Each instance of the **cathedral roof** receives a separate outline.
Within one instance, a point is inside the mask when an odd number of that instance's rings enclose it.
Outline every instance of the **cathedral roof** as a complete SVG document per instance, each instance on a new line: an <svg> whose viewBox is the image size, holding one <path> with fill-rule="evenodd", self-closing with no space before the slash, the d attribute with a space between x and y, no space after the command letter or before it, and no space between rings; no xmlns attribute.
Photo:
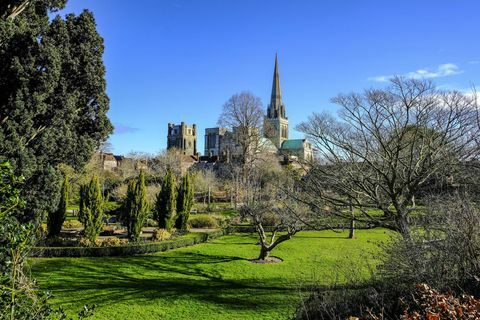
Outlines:
<svg viewBox="0 0 480 320"><path fill-rule="evenodd" d="M276 53L275 62L274 73L272 86L271 99L270 105L273 107L278 108L283 104L282 99L282 95L280 85L279 73L278 64L278 56Z"/></svg>
<svg viewBox="0 0 480 320"><path fill-rule="evenodd" d="M289 140L285 140L282 144L281 149L284 150L298 150L304 148L304 145L305 139L291 139Z"/></svg>

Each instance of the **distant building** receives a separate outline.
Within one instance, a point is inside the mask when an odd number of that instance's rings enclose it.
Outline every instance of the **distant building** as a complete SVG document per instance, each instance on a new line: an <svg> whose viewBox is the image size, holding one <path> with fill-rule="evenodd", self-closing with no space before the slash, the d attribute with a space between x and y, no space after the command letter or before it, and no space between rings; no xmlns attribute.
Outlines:
<svg viewBox="0 0 480 320"><path fill-rule="evenodd" d="M125 169L129 168L137 170L147 170L148 168L146 160L142 159L133 159L118 155L115 155L111 153L98 152L94 154L94 158L99 164L103 170L107 171L120 172Z"/></svg>
<svg viewBox="0 0 480 320"><path fill-rule="evenodd" d="M270 139L278 150L278 154L291 159L292 160L309 161L313 161L313 152L311 143L304 139L289 139L289 127L288 118L286 115L286 109L282 99L282 94L280 86L280 80L278 62L278 56L275 56L275 62L271 98L268 108L264 128L264 133L266 138Z"/></svg>
<svg viewBox="0 0 480 320"><path fill-rule="evenodd" d="M304 139L289 139L289 122L286 113L286 108L283 102L280 81L278 58L276 54L274 69L271 96L270 102L267 109L262 136L259 130L251 128L245 128L237 127L230 131L224 128L216 127L205 129L205 139L204 156L196 159L204 164L213 164L228 161L245 152L241 147L239 143L239 137L246 134L250 136L255 136L256 131L258 144L253 146L262 148L266 153L275 154L282 158L290 162L295 161L309 161L313 160L313 152L311 143ZM196 125L189 126L182 122L181 125L168 124L168 142L167 149L176 148L182 151L183 155L197 157L196 136Z"/></svg>
<svg viewBox="0 0 480 320"><path fill-rule="evenodd" d="M213 157L217 157L221 155L222 150L226 143L226 137L227 129L223 128L216 127L214 128L209 128L205 129L205 141L204 156Z"/></svg>
<svg viewBox="0 0 480 320"><path fill-rule="evenodd" d="M270 104L268 106L267 113L265 121L264 130L265 137L270 139L277 148L277 149L281 149L282 143L286 140L288 140L289 134L288 118L286 116L286 111L285 106L283 103L281 90L278 63L278 56L276 56L275 61L274 73L273 80Z"/></svg>
<svg viewBox="0 0 480 320"><path fill-rule="evenodd" d="M168 126L167 149L176 148L182 151L184 155L197 156L197 140L196 123L191 126L187 125L182 121L180 125L176 125L172 123L169 123Z"/></svg>
<svg viewBox="0 0 480 320"><path fill-rule="evenodd" d="M282 147L280 151L281 154L290 158L294 158L304 160L308 162L313 161L313 151L311 143L304 139L289 139L291 140L286 140L282 143Z"/></svg>

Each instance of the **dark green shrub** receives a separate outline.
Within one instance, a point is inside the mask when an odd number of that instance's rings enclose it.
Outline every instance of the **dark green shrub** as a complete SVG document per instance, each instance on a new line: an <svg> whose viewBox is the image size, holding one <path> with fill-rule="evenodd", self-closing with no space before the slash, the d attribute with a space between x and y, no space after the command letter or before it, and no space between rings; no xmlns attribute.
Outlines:
<svg viewBox="0 0 480 320"><path fill-rule="evenodd" d="M194 199L194 187L189 173L186 173L183 178L180 186L179 187L177 199L177 217L175 223L175 228L178 230L187 231L187 224L189 217L190 211L193 205Z"/></svg>
<svg viewBox="0 0 480 320"><path fill-rule="evenodd" d="M161 191L157 195L155 203L154 214L155 221L157 220L159 228L169 231L173 228L173 218L175 213L176 205L176 198L175 177L174 173L169 169L163 179L162 184Z"/></svg>
<svg viewBox="0 0 480 320"><path fill-rule="evenodd" d="M48 233L48 237L51 238L58 236L60 233L61 229L66 217L67 209L68 205L69 187L68 177L65 175L62 185L61 190L61 196L60 201L56 210L48 214L47 225Z"/></svg>
<svg viewBox="0 0 480 320"><path fill-rule="evenodd" d="M142 228L147 218L148 203L147 203L145 182L143 170L141 171L137 181L133 180L129 182L126 196L122 208L122 219L127 228L128 236L131 241L137 241L139 240Z"/></svg>
<svg viewBox="0 0 480 320"><path fill-rule="evenodd" d="M85 236L90 242L95 243L95 241L102 229L103 209L103 200L98 178L95 174L88 185L83 185L80 189L80 201L79 220L83 223Z"/></svg>

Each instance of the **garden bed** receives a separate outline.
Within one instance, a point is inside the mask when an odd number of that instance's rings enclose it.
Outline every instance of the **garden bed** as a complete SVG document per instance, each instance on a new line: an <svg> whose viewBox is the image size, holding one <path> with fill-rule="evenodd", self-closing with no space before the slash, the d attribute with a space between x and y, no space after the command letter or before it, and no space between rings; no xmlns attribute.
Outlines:
<svg viewBox="0 0 480 320"><path fill-rule="evenodd" d="M223 230L214 230L216 231L192 233L174 239L157 242L143 242L119 246L97 247L35 247L32 251L31 256L36 257L93 257L116 256L124 256L149 253L160 252L178 248L185 247L205 242L209 240L215 239L227 233Z"/></svg>

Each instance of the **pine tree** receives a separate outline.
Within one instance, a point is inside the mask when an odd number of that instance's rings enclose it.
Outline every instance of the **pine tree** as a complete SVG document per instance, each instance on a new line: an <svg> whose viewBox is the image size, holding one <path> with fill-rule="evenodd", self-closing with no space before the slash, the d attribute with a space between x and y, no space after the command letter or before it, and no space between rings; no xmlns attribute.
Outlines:
<svg viewBox="0 0 480 320"><path fill-rule="evenodd" d="M48 233L48 237L54 237L59 235L64 221L65 221L67 210L68 205L69 185L68 177L69 176L65 175L62 185L61 190L61 196L60 201L56 210L49 213L47 223Z"/></svg>
<svg viewBox="0 0 480 320"><path fill-rule="evenodd" d="M190 211L193 205L194 197L194 193L193 184L191 180L191 175L188 173L186 173L183 178L180 186L179 187L177 199L177 217L175 222L175 226L178 230L187 231L187 224L189 216Z"/></svg>
<svg viewBox="0 0 480 320"><path fill-rule="evenodd" d="M148 206L146 194L145 180L143 171L141 171L137 181L133 180L129 183L126 196L124 200L122 211L122 217L126 225L129 239L133 241L138 241L141 233L141 230L147 218Z"/></svg>
<svg viewBox="0 0 480 320"><path fill-rule="evenodd" d="M101 231L102 227L103 211L103 200L98 176L94 175L89 184L81 187L80 192L80 207L79 220L83 223L85 236L93 245L95 242L97 237Z"/></svg>
<svg viewBox="0 0 480 320"><path fill-rule="evenodd" d="M169 169L163 179L162 184L161 191L157 194L154 214L156 219L158 223L159 228L166 229L169 231L172 229L173 217L175 213L176 205L176 198L175 177L172 171Z"/></svg>

